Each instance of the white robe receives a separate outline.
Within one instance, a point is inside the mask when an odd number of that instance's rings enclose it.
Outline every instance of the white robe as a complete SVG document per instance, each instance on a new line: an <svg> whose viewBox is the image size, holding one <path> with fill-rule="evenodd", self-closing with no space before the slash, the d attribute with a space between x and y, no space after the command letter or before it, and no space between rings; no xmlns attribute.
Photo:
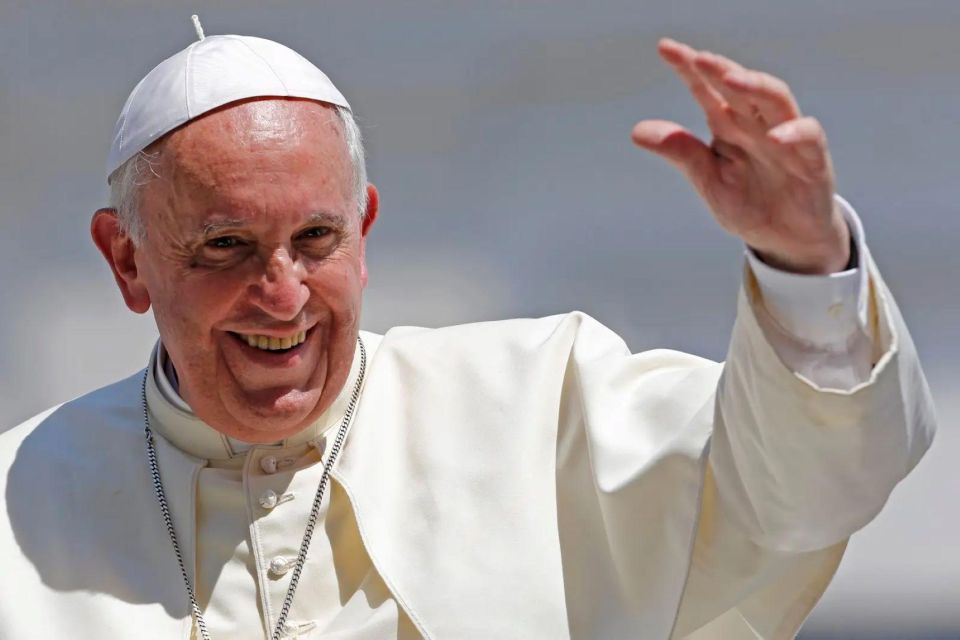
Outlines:
<svg viewBox="0 0 960 640"><path fill-rule="evenodd" d="M159 343L151 362L145 389L153 431L178 449L202 461L194 479L195 545L187 564L210 637L237 640L261 640L272 635L291 579L291 560L296 558L325 462L329 456L359 374L360 355L356 356L347 382L329 410L310 427L275 445L250 445L230 439L197 419L175 388L165 351ZM336 482L326 486L298 590L284 627L291 637L348 640L416 640L422 637L392 595L366 552L349 499ZM363 333L369 359L375 354L380 337ZM284 567L280 572L270 569L274 565Z"/></svg>
<svg viewBox="0 0 960 640"><path fill-rule="evenodd" d="M663 349L631 355L619 337L583 313L432 329L399 328L382 337L362 334L372 354L360 403L330 488L347 498L365 551L390 595L423 637L449 639L791 638L831 579L849 536L869 521L930 444L934 427L932 403L911 341L893 301L865 255L870 274L870 322L875 364L864 382L848 390L822 389L784 366L757 323L758 289L749 277L740 295L727 365ZM139 640L189 638L191 623L183 586L153 493L145 458L139 374L50 410L0 436L0 638L135 638ZM159 462L187 567L196 568L196 480L205 462L158 437ZM294 546L303 532L298 524L290 534ZM342 397L325 419L334 423ZM301 588L296 597L309 603L310 592Z"/></svg>

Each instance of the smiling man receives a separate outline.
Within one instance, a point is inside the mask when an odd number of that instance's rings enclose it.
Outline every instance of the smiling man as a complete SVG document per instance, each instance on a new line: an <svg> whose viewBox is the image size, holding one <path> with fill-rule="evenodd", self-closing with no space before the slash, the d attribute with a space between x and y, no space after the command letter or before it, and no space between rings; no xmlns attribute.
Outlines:
<svg viewBox="0 0 960 640"><path fill-rule="evenodd" d="M142 231L135 237L125 232L124 221L113 208L97 211L92 226L94 240L112 267L128 307L141 314L153 308L164 347L173 363L184 401L209 424L228 436L256 444L293 436L315 421L346 383L359 328L361 293L367 277L364 261L365 237L377 216L377 194L373 185L356 189L344 120L331 105L300 99L259 99L241 101L217 108L155 143L154 157L134 155L118 172L116 190L122 193L146 165L162 179L144 181L130 203L129 217L151 212Z"/></svg>
<svg viewBox="0 0 960 640"><path fill-rule="evenodd" d="M869 522L928 447L935 429L931 400L906 328L873 263L857 215L837 195L825 136L818 122L802 115L786 83L722 57L665 39L658 48L703 108L715 139L708 146L674 122L643 120L633 130L633 141L677 164L704 198L719 223L749 246L728 360L722 364L663 349L631 354L617 336L583 313L432 329L397 328L381 336L359 330L367 237L378 215L378 191L367 182L360 136L347 103L323 73L290 49L265 39L199 34L199 40L154 68L134 89L120 115L108 163L112 205L94 213L91 231L130 310L154 313L161 337L144 372L52 409L0 436L1 519L0 638L183 638L691 639L791 638L824 591L852 534Z"/></svg>

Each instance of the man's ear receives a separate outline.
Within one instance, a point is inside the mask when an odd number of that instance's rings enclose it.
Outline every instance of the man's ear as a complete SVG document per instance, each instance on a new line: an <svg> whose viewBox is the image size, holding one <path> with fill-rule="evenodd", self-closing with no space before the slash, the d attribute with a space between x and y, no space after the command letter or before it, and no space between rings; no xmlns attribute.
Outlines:
<svg viewBox="0 0 960 640"><path fill-rule="evenodd" d="M109 208L101 208L94 213L91 223L91 235L94 243L106 260L112 271L125 302L129 309L137 313L146 313L150 307L150 300L148 292L137 266L135 259L136 247L133 241L122 229L116 210Z"/></svg>
<svg viewBox="0 0 960 640"><path fill-rule="evenodd" d="M379 196L376 188L371 182L367 187L367 206L361 229L360 252L361 280L362 286L366 286L368 279L368 274L365 257L365 249L367 237L377 218L379 210Z"/></svg>
<svg viewBox="0 0 960 640"><path fill-rule="evenodd" d="M377 218L379 209L379 196L377 188L371 183L367 187L367 206L364 218L362 224L362 235L365 239Z"/></svg>

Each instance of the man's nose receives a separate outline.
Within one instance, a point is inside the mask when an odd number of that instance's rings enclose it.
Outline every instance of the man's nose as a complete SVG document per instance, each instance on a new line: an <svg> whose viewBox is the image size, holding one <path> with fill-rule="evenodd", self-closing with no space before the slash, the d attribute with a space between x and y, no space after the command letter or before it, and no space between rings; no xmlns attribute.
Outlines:
<svg viewBox="0 0 960 640"><path fill-rule="evenodd" d="M302 264L293 258L284 247L274 251L267 257L264 270L256 287L255 304L271 316L279 320L290 321L297 317L307 302L310 290L305 282L305 270Z"/></svg>

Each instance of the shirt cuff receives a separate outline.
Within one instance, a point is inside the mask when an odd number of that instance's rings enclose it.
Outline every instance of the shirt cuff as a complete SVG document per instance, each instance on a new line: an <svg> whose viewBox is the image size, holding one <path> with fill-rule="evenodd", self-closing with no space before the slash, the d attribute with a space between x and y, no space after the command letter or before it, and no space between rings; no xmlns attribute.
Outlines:
<svg viewBox="0 0 960 640"><path fill-rule="evenodd" d="M852 269L827 275L806 275L781 271L766 264L747 247L746 258L760 288L764 307L771 318L787 333L798 340L813 346L831 349L843 348L867 326L867 250L861 221L850 204L838 195L834 197L845 218L858 254L858 264Z"/></svg>

